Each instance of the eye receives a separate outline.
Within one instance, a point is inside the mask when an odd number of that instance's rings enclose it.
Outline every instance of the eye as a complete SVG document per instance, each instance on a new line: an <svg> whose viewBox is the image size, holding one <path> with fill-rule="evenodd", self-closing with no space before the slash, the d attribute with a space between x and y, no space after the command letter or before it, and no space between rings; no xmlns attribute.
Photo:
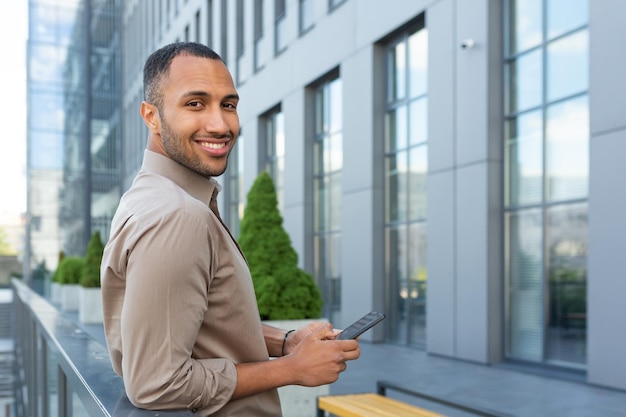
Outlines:
<svg viewBox="0 0 626 417"><path fill-rule="evenodd" d="M187 106L190 107L194 108L198 108L202 106L202 102L198 101L199 100L195 100L187 103Z"/></svg>
<svg viewBox="0 0 626 417"><path fill-rule="evenodd" d="M237 107L236 103L228 102L226 102L222 104L222 107L226 109L232 110L236 110L237 108Z"/></svg>

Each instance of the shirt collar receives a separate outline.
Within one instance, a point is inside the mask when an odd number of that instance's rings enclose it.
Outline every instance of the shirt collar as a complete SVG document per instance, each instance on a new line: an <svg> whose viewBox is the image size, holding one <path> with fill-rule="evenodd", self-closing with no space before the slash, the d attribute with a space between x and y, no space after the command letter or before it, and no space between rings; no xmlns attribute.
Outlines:
<svg viewBox="0 0 626 417"><path fill-rule="evenodd" d="M213 178L207 178L193 171L168 157L146 149L144 153L144 159L142 165L142 170L149 171L165 177L176 183L180 187L193 197L209 205L212 198L216 197L223 187Z"/></svg>

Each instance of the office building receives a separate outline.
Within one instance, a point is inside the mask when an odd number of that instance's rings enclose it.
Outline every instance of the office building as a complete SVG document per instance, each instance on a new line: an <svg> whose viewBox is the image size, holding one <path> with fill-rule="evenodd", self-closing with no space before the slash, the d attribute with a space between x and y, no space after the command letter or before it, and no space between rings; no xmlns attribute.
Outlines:
<svg viewBox="0 0 626 417"><path fill-rule="evenodd" d="M591 384L626 390L626 365L622 359L626 338L620 330L626 316L620 251L626 244L623 215L626 198L621 157L626 151L625 85L626 58L618 54L626 29L618 17L626 15L626 4L618 1L560 0L387 0L129 0L121 3L121 92L120 192L128 188L142 161L147 132L137 112L142 100L142 66L149 53L167 43L186 40L207 44L219 53L230 68L241 99L239 111L242 132L221 182L221 212L236 236L246 192L260 171L269 170L277 187L281 212L302 267L313 273L325 299L324 316L341 328L372 308L388 314L384 323L361 337L365 340L406 345L436 355L484 364L504 363L525 368L569 372Z"/></svg>
<svg viewBox="0 0 626 417"><path fill-rule="evenodd" d="M83 255L92 232L98 230L107 236L110 221L119 200L120 190L119 186L120 128L119 118L120 64L119 1L66 0L62 1L34 0L29 3L28 78L28 94L27 219L25 261L27 271L44 262L49 270L55 270L61 250L67 255Z"/></svg>

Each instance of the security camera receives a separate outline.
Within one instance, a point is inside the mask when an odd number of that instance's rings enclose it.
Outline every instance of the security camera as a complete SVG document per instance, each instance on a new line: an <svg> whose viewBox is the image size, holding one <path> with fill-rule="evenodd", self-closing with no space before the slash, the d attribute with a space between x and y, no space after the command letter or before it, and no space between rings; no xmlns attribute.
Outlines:
<svg viewBox="0 0 626 417"><path fill-rule="evenodd" d="M466 39L461 42L460 47L463 49L468 49L472 48L475 44L474 40L472 39Z"/></svg>

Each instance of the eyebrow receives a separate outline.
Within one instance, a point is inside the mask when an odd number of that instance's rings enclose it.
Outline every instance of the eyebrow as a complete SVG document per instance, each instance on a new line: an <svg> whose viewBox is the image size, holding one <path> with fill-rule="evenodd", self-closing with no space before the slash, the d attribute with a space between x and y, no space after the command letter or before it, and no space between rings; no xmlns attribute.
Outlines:
<svg viewBox="0 0 626 417"><path fill-rule="evenodd" d="M189 91L185 93L180 97L182 97L197 96L208 97L209 93L205 91ZM221 99L223 100L239 100L239 95L235 93L231 93L233 94L228 94Z"/></svg>

